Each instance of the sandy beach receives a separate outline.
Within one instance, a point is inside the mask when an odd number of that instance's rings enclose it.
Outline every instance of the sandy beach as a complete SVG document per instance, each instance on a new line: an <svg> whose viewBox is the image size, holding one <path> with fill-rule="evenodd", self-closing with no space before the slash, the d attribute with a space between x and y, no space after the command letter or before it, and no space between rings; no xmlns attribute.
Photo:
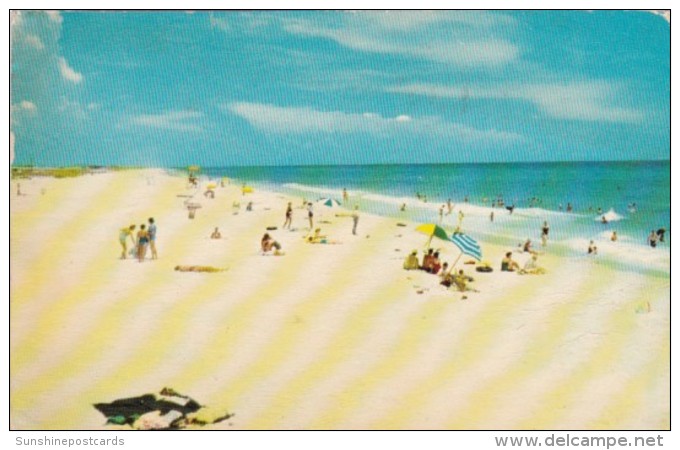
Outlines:
<svg viewBox="0 0 680 450"><path fill-rule="evenodd" d="M214 200L203 196L205 179L198 190L188 187L186 179L160 170L127 170L60 179L45 177L19 180L23 195L10 198L10 425L12 429L113 429L91 405L171 387L209 406L236 414L231 419L205 428L242 429L666 429L670 428L670 278L611 269L594 258L569 258L551 254L549 245L539 259L546 275L521 275L498 271L503 253L516 249L482 242L483 259L493 263L494 273L476 273L465 255L457 265L475 278L475 292L460 293L440 286L436 275L402 269L403 260L413 248L421 252L428 237L415 231L416 223L361 212L357 236L353 233L349 210L315 207L317 226L339 245L307 244L308 222L301 198L259 190L243 196L239 183L217 188ZM119 260L118 230L153 216L158 226L158 261ZM267 229L282 246L285 256L261 255L260 239ZM228 269L218 273L184 273L173 270L177 265L200 265ZM434 240L445 261L453 262L460 253L453 244ZM293 203L293 231L281 230L288 201ZM184 203L191 196L202 206L191 221ZM219 227L223 239L209 239L214 227ZM529 255L516 253L515 258L521 266Z"/></svg>

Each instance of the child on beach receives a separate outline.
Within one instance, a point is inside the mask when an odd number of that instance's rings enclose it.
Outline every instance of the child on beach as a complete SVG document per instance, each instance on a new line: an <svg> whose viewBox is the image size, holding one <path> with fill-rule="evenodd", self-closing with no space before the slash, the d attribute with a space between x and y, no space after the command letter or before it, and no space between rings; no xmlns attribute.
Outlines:
<svg viewBox="0 0 680 450"><path fill-rule="evenodd" d="M127 239L129 236L134 247L135 243L135 239L133 233L135 229L136 225L130 225L129 227L121 229L119 235L119 241L121 245L122 249L121 258L119 259L126 259L127 251Z"/></svg>

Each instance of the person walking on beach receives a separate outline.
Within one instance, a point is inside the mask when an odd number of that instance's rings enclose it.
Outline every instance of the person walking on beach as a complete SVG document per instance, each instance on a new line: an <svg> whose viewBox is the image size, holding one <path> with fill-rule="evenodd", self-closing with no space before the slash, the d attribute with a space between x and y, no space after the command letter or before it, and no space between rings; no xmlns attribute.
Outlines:
<svg viewBox="0 0 680 450"><path fill-rule="evenodd" d="M347 204L346 203L348 202L349 198L346 188L343 188L343 192L342 195L343 199L343 203Z"/></svg>
<svg viewBox="0 0 680 450"><path fill-rule="evenodd" d="M285 215L285 221L282 227L283 228L289 227L287 228L290 229L292 224L292 211L293 213L292 206L292 202L289 202L287 206L287 207Z"/></svg>
<svg viewBox="0 0 680 450"><path fill-rule="evenodd" d="M149 244L151 251L153 260L156 260L158 256L156 248L156 234L157 230L154 218L148 218L149 225L148 230L149 240Z"/></svg>
<svg viewBox="0 0 680 450"><path fill-rule="evenodd" d="M135 239L133 233L135 229L135 225L130 225L129 227L121 229L119 235L119 241L121 245L122 249L121 258L119 259L126 259L127 251L127 239L129 236L134 247L135 243Z"/></svg>
<svg viewBox="0 0 680 450"><path fill-rule="evenodd" d="M443 217L445 205L442 205L439 210L439 223L442 223L443 221Z"/></svg>
<svg viewBox="0 0 680 450"><path fill-rule="evenodd" d="M353 224L352 233L353 235L357 235L357 228L359 220L359 211L358 213L359 207L360 206L356 205L352 214Z"/></svg>
<svg viewBox="0 0 680 450"><path fill-rule="evenodd" d="M149 234L144 224L140 225L140 229L137 234L137 256L139 262L143 262L145 258L148 244L149 244Z"/></svg>
<svg viewBox="0 0 680 450"><path fill-rule="evenodd" d="M494 220L494 211L492 210L490 214L490 221L493 222Z"/></svg>
<svg viewBox="0 0 680 450"><path fill-rule="evenodd" d="M541 229L541 236L542 246L546 246L547 244L548 236L550 228L547 221L544 221L543 225Z"/></svg>
<svg viewBox="0 0 680 450"><path fill-rule="evenodd" d="M307 205L308 215L310 231L314 228L313 221L313 205L310 201Z"/></svg>

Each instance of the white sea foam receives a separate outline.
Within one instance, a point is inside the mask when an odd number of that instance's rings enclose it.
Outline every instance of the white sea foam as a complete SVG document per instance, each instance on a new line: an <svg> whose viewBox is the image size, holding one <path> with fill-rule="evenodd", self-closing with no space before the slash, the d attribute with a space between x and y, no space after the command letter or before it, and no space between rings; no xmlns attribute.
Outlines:
<svg viewBox="0 0 680 450"><path fill-rule="evenodd" d="M604 216L607 222L611 222L618 221L625 219L625 217L615 212L613 208L608 211L608 212L601 215L599 215L592 220L601 222Z"/></svg>

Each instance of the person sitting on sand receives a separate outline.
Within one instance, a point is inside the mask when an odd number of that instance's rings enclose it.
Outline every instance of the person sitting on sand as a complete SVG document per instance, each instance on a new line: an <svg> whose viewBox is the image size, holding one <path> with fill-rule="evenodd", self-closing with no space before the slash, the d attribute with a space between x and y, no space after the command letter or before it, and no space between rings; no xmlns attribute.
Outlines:
<svg viewBox="0 0 680 450"><path fill-rule="evenodd" d="M267 233L265 233L262 238L261 243L261 249L265 254L273 249L275 250L273 254L277 256L282 255L281 251L281 245L276 241Z"/></svg>
<svg viewBox="0 0 680 450"><path fill-rule="evenodd" d="M439 256L439 252L435 252L433 255L432 261L431 268L429 272L433 274L437 274L441 268L442 266L441 260L440 260Z"/></svg>
<svg viewBox="0 0 680 450"><path fill-rule="evenodd" d="M122 247L122 251L120 259L126 259L127 253L127 240L129 236L131 240L134 247L136 244L135 239L133 233L136 227L135 225L131 225L126 228L122 228L119 233L119 241Z"/></svg>
<svg viewBox="0 0 680 450"><path fill-rule="evenodd" d="M519 271L520 274L545 274L545 269L537 265L537 255L534 254L525 264L522 270Z"/></svg>
<svg viewBox="0 0 680 450"><path fill-rule="evenodd" d="M149 234L146 228L145 224L140 225L140 229L137 234L137 256L139 262L143 262L147 251L147 247L149 243Z"/></svg>
<svg viewBox="0 0 680 450"><path fill-rule="evenodd" d="M219 227L215 227L215 228L210 237L212 239L221 239L221 234L218 228Z"/></svg>
<svg viewBox="0 0 680 450"><path fill-rule="evenodd" d="M427 253L424 255L421 266L420 265L421 270L423 270L427 271L431 270L433 258L434 258L433 254L434 250L433 249L429 249Z"/></svg>
<svg viewBox="0 0 680 450"><path fill-rule="evenodd" d="M417 256L417 250L413 250L407 257L404 262L403 267L406 270L415 270L419 269L419 262Z"/></svg>
<svg viewBox="0 0 680 450"><path fill-rule="evenodd" d="M512 258L512 252L507 252L502 260L501 267L501 271L507 271L512 272L516 270L519 270L519 266L517 262L515 262Z"/></svg>
<svg viewBox="0 0 680 450"><path fill-rule="evenodd" d="M589 244L589 246L587 252L590 255L597 255L597 248L592 240L591 240Z"/></svg>
<svg viewBox="0 0 680 450"><path fill-rule="evenodd" d="M251 211L253 210L253 202L248 202L248 204L246 206L246 211L250 212Z"/></svg>
<svg viewBox="0 0 680 450"><path fill-rule="evenodd" d="M209 198L214 199L215 197L215 193L212 187L213 186L208 186L205 192L204 191L204 196Z"/></svg>
<svg viewBox="0 0 680 450"><path fill-rule="evenodd" d="M449 287L453 284L454 280L454 275L450 273L447 269L448 269L448 263L444 263L441 273L438 275L440 279L440 284L448 288Z"/></svg>
<svg viewBox="0 0 680 450"><path fill-rule="evenodd" d="M472 289L468 288L468 283L474 281L474 279L464 274L464 271L461 269L453 278L453 283L459 291L464 292Z"/></svg>
<svg viewBox="0 0 680 450"><path fill-rule="evenodd" d="M220 272L228 269L222 269L209 266L197 266L193 265L189 266L183 266L179 265L174 268L175 271L186 272L202 272L211 273Z"/></svg>

